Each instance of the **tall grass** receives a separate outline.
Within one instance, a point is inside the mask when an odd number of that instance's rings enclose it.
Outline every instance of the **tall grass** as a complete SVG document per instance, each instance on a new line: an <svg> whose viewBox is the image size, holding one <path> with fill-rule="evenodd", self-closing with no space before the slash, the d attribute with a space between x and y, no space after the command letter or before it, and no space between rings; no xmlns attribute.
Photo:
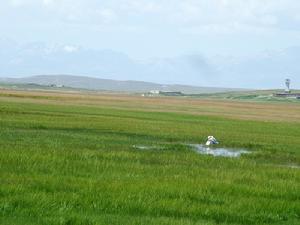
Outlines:
<svg viewBox="0 0 300 225"><path fill-rule="evenodd" d="M299 123L288 123L238 120L217 116L191 115L182 113L139 111L132 109L115 109L100 105L98 107L53 105L37 103L15 102L0 101L0 224L178 224L300 224L300 169L289 167L300 165L300 130ZM202 143L209 134L215 135L223 146L248 148L253 153L239 158L217 158L197 154L184 144L189 143ZM159 146L161 148L149 150L136 150L133 145Z"/></svg>

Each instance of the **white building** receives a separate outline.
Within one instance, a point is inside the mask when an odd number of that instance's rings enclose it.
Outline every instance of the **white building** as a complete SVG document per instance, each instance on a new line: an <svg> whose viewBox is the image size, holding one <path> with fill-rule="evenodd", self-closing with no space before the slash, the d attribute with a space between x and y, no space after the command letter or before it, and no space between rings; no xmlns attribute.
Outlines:
<svg viewBox="0 0 300 225"><path fill-rule="evenodd" d="M158 90L151 90L150 93L153 94L160 94L160 91Z"/></svg>

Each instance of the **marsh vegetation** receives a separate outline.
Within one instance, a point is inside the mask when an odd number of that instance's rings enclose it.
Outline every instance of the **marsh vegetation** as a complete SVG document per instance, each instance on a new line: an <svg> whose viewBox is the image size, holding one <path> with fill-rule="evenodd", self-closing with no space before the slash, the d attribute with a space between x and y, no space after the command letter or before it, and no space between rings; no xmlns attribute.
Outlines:
<svg viewBox="0 0 300 225"><path fill-rule="evenodd" d="M300 104L258 103L247 103L236 101L204 100L168 98L148 99L132 96L102 94L32 92L10 91L0 91L0 224L150 224L289 224L300 224L300 171L298 167L300 163ZM203 143L209 134L216 135L221 142L221 146L248 149L252 153L242 155L238 158L215 157L196 153L183 143ZM160 146L159 150L154 148L141 151L133 146Z"/></svg>

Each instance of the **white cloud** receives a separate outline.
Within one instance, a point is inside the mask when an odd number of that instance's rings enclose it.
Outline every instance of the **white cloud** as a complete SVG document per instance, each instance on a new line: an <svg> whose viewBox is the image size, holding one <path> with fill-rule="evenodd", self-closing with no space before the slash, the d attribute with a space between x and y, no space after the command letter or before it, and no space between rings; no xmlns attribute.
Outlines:
<svg viewBox="0 0 300 225"><path fill-rule="evenodd" d="M0 24L3 34L16 39L20 38L28 40L63 43L70 40L79 45L84 45L101 48L105 47L118 49L142 55L147 54L154 56L159 52L166 55L176 52L182 53L192 51L195 47L196 51L216 51L223 48L228 51L235 48L239 51L240 47L247 48L251 53L253 48L274 48L279 45L283 46L296 45L300 40L300 0L294 0L169 0L5 0L0 9ZM235 45L236 41L252 42L254 47L242 45ZM60 31L59 35L54 35Z"/></svg>
<svg viewBox="0 0 300 225"><path fill-rule="evenodd" d="M252 25L259 26L275 26L279 24L285 25L279 22L282 18L287 24L290 19L294 22L299 22L300 1L296 0L203 0L174 0L171 2L167 0L104 0L100 1L96 0L9 0L12 6L17 7L28 5L42 7L46 6L47 10L58 13L62 19L66 19L70 21L94 21L107 23L115 21L116 18L123 17L122 24L129 20L132 26L139 22L129 16L139 16L145 23L155 20L160 20L167 25L174 24L181 26L208 25L213 24L231 27L234 22L246 26Z"/></svg>
<svg viewBox="0 0 300 225"><path fill-rule="evenodd" d="M10 7L11 6L15 8L26 6L32 7L36 7L49 6L55 3L55 0L9 0Z"/></svg>
<svg viewBox="0 0 300 225"><path fill-rule="evenodd" d="M165 10L165 5L162 1L144 0L122 0L120 5L120 9L128 12L147 13L157 13Z"/></svg>
<svg viewBox="0 0 300 225"><path fill-rule="evenodd" d="M70 53L77 52L79 49L79 47L71 45L65 45L63 48L64 51Z"/></svg>
<svg viewBox="0 0 300 225"><path fill-rule="evenodd" d="M43 4L47 6L53 4L54 4L54 0L43 0Z"/></svg>
<svg viewBox="0 0 300 225"><path fill-rule="evenodd" d="M10 4L14 7L18 7L21 6L25 4L25 1L21 0L10 0Z"/></svg>
<svg viewBox="0 0 300 225"><path fill-rule="evenodd" d="M262 24L267 25L276 25L278 23L278 19L277 16L271 15L265 15L261 17L261 20Z"/></svg>
<svg viewBox="0 0 300 225"><path fill-rule="evenodd" d="M108 23L114 21L117 17L116 13L113 10L109 9L100 9L102 10L98 10L97 12L100 16L101 19L104 23Z"/></svg>

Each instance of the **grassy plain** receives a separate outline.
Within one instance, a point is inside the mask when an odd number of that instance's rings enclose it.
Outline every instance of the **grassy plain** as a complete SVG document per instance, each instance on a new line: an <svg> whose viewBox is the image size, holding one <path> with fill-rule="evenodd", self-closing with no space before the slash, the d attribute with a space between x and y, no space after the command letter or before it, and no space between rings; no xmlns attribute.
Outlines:
<svg viewBox="0 0 300 225"><path fill-rule="evenodd" d="M285 91L283 90L277 89L279 90L262 90L242 91L235 91L231 92L215 93L202 94L192 95L192 96L200 98L220 99L235 100L245 100L249 102L251 101L256 102L277 102L288 103L286 102L293 103L299 103L300 99L290 98L278 97L274 96L274 93L282 93ZM292 90L291 93L300 93L300 91L298 90Z"/></svg>
<svg viewBox="0 0 300 225"><path fill-rule="evenodd" d="M83 225L94 224L234 224L300 224L300 103L261 103L238 101L183 98L144 98L137 96L98 93L18 91L2 90L0 94L0 224L79 224ZM217 158L197 154L186 145L190 143L202 143L209 134L216 136L221 142L222 146L246 148L253 152L238 158ZM136 150L133 145L158 146L157 150Z"/></svg>

